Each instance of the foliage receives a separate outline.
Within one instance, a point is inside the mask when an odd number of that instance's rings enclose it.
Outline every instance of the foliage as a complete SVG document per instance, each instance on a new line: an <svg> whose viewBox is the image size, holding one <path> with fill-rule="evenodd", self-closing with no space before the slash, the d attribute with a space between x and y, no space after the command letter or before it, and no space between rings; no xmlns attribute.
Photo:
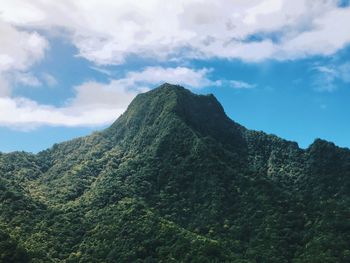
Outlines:
<svg viewBox="0 0 350 263"><path fill-rule="evenodd" d="M36 155L20 152L0 155L0 262L238 262L242 263L287 262L350 262L350 151L318 139L306 150L300 149L296 143L283 140L273 135L248 130L228 118L218 101L212 96L195 95L181 87L165 84L158 88L136 97L127 110L111 127L101 132L56 145Z"/></svg>

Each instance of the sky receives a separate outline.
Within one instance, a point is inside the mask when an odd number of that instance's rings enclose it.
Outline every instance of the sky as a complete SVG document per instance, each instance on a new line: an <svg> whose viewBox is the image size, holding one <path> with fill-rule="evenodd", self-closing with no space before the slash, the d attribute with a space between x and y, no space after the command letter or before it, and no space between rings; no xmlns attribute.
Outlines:
<svg viewBox="0 0 350 263"><path fill-rule="evenodd" d="M350 147L350 8L348 0L213 0L147 0L141 1L113 0L0 0L0 152L23 151L36 152L46 149L54 144L106 128L121 115L136 95L154 88L165 82L181 85L198 94L214 94L222 104L228 117L250 129L261 130L298 143L300 147L306 148L317 138L329 140L342 147Z"/></svg>

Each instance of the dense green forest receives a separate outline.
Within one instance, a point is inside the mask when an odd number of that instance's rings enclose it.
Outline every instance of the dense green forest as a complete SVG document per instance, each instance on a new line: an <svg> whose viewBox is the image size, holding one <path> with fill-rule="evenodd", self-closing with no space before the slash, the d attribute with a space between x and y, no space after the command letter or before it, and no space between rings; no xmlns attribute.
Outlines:
<svg viewBox="0 0 350 263"><path fill-rule="evenodd" d="M337 147L332 143L318 139L307 149L300 149L297 144L262 132L248 130L227 117L222 107L213 95L196 95L181 87L165 84L158 88L137 96L122 116L110 128L89 136L58 144L37 154L18 152L0 155L0 262L168 262L313 263L350 262L350 150Z"/></svg>

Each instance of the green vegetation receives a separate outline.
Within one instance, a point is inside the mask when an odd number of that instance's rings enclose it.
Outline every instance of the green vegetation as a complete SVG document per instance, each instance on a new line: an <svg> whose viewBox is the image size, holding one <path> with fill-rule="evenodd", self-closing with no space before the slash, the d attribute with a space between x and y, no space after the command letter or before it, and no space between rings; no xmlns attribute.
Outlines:
<svg viewBox="0 0 350 263"><path fill-rule="evenodd" d="M137 96L128 109L110 128L86 137L55 145L51 148L36 155L20 152L0 155L0 262L167 262L307 263L350 262L350 151L318 139L306 150L300 149L296 143L283 140L275 136L248 130L228 118L222 107L212 95L204 96L195 95L181 87L165 84L158 88Z"/></svg>

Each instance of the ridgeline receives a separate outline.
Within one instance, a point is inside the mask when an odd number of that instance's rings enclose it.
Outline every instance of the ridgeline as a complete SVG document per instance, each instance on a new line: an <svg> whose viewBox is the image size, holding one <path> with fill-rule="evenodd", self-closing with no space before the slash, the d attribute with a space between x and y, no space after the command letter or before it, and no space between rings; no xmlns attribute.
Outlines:
<svg viewBox="0 0 350 263"><path fill-rule="evenodd" d="M51 148L36 154L17 152L0 155L0 262L167 262L307 263L350 262L350 150L337 147L332 143L318 139L306 150L299 148L297 144L262 132L251 131L229 119L220 104L213 95L196 95L180 86L164 84L158 88L137 96L129 106L126 112L104 131L55 145Z"/></svg>

